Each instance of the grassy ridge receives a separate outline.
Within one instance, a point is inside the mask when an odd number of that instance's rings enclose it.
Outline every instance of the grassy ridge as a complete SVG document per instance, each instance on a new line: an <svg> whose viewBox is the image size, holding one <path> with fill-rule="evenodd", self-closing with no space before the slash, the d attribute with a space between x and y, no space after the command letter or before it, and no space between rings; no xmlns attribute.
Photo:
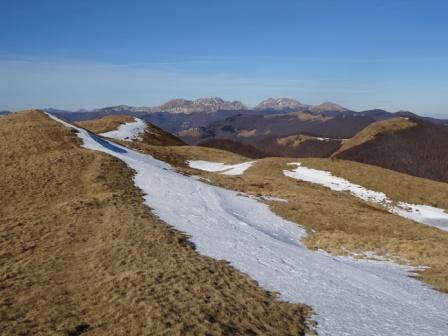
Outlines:
<svg viewBox="0 0 448 336"><path fill-rule="evenodd" d="M132 180L133 174L123 162L102 153L81 148L76 134L39 112L32 111L3 117L0 122L0 167L3 176L0 180L0 288L2 302L0 306L1 335L64 335L88 329L90 335L222 335L226 334L295 335L304 333L308 308L278 301L273 294L260 289L255 281L237 271L226 263L198 255L184 236L159 220L144 206L141 192L135 188Z"/></svg>

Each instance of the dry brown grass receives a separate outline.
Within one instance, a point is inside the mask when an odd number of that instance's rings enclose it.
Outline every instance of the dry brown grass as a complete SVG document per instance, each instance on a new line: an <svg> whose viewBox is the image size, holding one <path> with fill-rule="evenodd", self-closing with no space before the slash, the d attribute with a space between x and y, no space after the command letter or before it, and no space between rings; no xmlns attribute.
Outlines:
<svg viewBox="0 0 448 336"><path fill-rule="evenodd" d="M335 192L320 186L292 179L283 175L283 170L293 168L287 164L298 159L269 158L259 160L241 176L228 176L215 173L209 173L187 168L182 162L177 166L185 173L203 176L216 185L258 196L263 195L287 199L289 203L268 202L274 212L287 219L300 224L307 229L308 235L304 241L309 248L325 250L336 255L344 255L372 251L381 256L386 256L401 262L405 261L415 266L429 266L418 275L424 281L441 291L448 292L448 233L427 225L420 224L389 213L383 207L364 202L346 193ZM385 192L394 200L431 204L445 207L447 200L446 194L448 185L353 162L344 162L325 159L299 159L307 166L329 170L337 176L341 176L372 189ZM228 155L213 150L201 153L202 149L193 147L188 151L183 151L179 157L179 162L183 159L198 159L230 163L241 162L241 158L229 153ZM169 153L175 156L178 149L172 148ZM146 147L145 151L151 153L151 149ZM174 159L171 164L177 164Z"/></svg>
<svg viewBox="0 0 448 336"><path fill-rule="evenodd" d="M0 126L0 167L2 174L0 181L0 335L65 335L84 324L90 325L86 335L295 335L304 332L304 319L308 311L305 307L277 301L274 295L261 290L253 280L235 270L226 263L198 255L184 236L159 220L144 206L141 192L133 186L132 173L123 162L105 154L81 148L75 133L38 112L31 111L1 118Z"/></svg>
<svg viewBox="0 0 448 336"><path fill-rule="evenodd" d="M218 149L205 147L193 146L174 146L172 147L168 146L164 147L160 146L154 146L142 143L128 143L120 141L122 145L128 146L146 153L148 153L158 159L169 163L177 167L188 168L186 161L189 160L196 160L215 161L230 164L240 163L249 160L246 158L234 153Z"/></svg>
<svg viewBox="0 0 448 336"><path fill-rule="evenodd" d="M134 117L127 115L109 115L98 119L75 122L77 123L75 124L91 131L95 133L102 133L111 131L116 129L122 124L134 121Z"/></svg>
<svg viewBox="0 0 448 336"><path fill-rule="evenodd" d="M379 121L371 124L363 129L350 139L344 141L340 149L332 155L334 157L340 153L349 149L360 145L368 141L372 140L379 134L387 132L393 132L401 130L412 127L417 124L409 120L406 118L400 117L387 120Z"/></svg>
<svg viewBox="0 0 448 336"><path fill-rule="evenodd" d="M298 134L296 135L292 135L284 137L280 137L275 140L276 144L284 146L296 147L308 140L312 140L317 138L308 135Z"/></svg>
<svg viewBox="0 0 448 336"><path fill-rule="evenodd" d="M305 121L324 121L332 119L332 117L326 117L322 115L318 114L317 115L315 114L303 112L295 112L297 113L292 113L289 115L294 115L299 119Z"/></svg>
<svg viewBox="0 0 448 336"><path fill-rule="evenodd" d="M199 138L201 134L199 128L190 128L186 130L182 130L176 133L178 136L183 137Z"/></svg>

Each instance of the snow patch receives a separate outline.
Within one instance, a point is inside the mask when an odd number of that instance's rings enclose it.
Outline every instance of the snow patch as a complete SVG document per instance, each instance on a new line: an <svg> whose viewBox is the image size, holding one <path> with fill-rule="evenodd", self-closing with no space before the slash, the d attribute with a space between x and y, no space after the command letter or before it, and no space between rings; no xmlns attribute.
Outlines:
<svg viewBox="0 0 448 336"><path fill-rule="evenodd" d="M119 126L118 129L100 134L102 136L119 140L129 141L138 140L140 139L140 135L144 132L147 126L146 122L143 120L135 117L133 122L126 123Z"/></svg>
<svg viewBox="0 0 448 336"><path fill-rule="evenodd" d="M358 261L348 257L335 257L323 252L316 252L308 249L299 241L306 233L301 227L274 214L267 205L233 191L216 187L178 173L166 163L95 136L87 131L77 128L50 115L54 119L67 126L78 130L78 135L83 141L83 147L107 153L123 161L136 172L134 179L136 185L145 192L145 202L163 221L188 234L200 253L219 260L228 260L231 265L252 277L265 289L279 292L281 299L296 303L306 303L315 309L319 335L421 335L444 336L448 334L448 296L433 290L416 279L408 277L412 269L385 262L369 261Z"/></svg>
<svg viewBox="0 0 448 336"><path fill-rule="evenodd" d="M418 222L437 227L445 231L448 231L448 214L445 210L438 208L426 205L421 205L399 202L397 207L393 208L393 212L401 216Z"/></svg>
<svg viewBox="0 0 448 336"><path fill-rule="evenodd" d="M263 199L267 201L272 201L284 203L288 203L288 200L281 198L273 196L267 196L263 195L262 197L261 195L261 199Z"/></svg>
<svg viewBox="0 0 448 336"><path fill-rule="evenodd" d="M376 203L382 205L390 212L405 218L421 223L436 227L444 231L448 231L448 214L442 209L433 207L426 205L418 205L401 202L396 204L383 193L370 190L359 185L352 183L345 179L334 176L329 172L305 167L299 162L295 163L289 163L289 165L298 165L293 171L283 170L284 175L296 179L312 183L321 185L335 191L344 192L348 192L354 196L368 202Z"/></svg>
<svg viewBox="0 0 448 336"><path fill-rule="evenodd" d="M188 160L187 163L189 167L200 170L211 172L220 172L221 174L234 176L238 175L242 175L245 171L253 165L255 161L246 162L238 164L230 165L225 164L221 163L213 162L198 160Z"/></svg>

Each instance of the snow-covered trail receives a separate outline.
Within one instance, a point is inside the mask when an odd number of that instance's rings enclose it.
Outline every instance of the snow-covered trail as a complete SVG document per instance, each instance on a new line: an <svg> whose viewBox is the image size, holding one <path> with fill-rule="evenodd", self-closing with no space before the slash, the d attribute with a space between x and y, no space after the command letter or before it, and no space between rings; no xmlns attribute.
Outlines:
<svg viewBox="0 0 448 336"><path fill-rule="evenodd" d="M259 282L265 289L279 292L283 300L296 303L306 303L315 309L319 335L423 335L444 336L448 334L448 295L438 293L422 283L408 276L408 269L384 262L358 261L345 257L334 257L325 253L310 251L298 241L306 233L298 225L285 220L271 212L267 205L234 192L206 184L197 179L179 174L166 163L102 139L82 129L77 130L85 148L104 152L123 160L128 166L136 171L135 184L146 193L145 202L163 221L190 235L199 253L218 259L227 260L235 267ZM68 127L76 127L52 117Z"/></svg>
<svg viewBox="0 0 448 336"><path fill-rule="evenodd" d="M441 209L426 205L412 204L404 202L399 202L396 204L383 193L371 190L359 185L353 183L343 178L332 175L331 172L305 167L299 162L295 163L288 164L297 166L293 171L287 170L283 171L284 175L296 179L320 185L335 191L344 192L348 192L354 196L365 201L376 203L384 206L389 212L420 223L436 227L444 231L448 231L448 213Z"/></svg>
<svg viewBox="0 0 448 336"><path fill-rule="evenodd" d="M147 126L146 122L143 120L135 117L133 122L131 122L122 124L115 130L99 134L102 136L119 140L130 141L134 140L138 140L141 135L145 130Z"/></svg>

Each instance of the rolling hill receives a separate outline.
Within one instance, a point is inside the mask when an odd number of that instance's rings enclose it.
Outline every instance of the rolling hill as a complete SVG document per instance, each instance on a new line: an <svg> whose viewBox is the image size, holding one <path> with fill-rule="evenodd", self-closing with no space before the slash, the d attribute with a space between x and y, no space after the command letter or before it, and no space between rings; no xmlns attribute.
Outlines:
<svg viewBox="0 0 448 336"><path fill-rule="evenodd" d="M319 137L314 136L302 133L292 135L273 137L267 137L256 142L257 148L262 148L273 156L296 157L318 157L322 158L329 157L340 147L342 140L340 139L335 139Z"/></svg>
<svg viewBox="0 0 448 336"><path fill-rule="evenodd" d="M273 156L273 154L269 154L269 152L263 152L251 145L228 139L210 139L199 143L198 146L205 147L214 148L223 150L231 152L249 158L260 158L269 156Z"/></svg>
<svg viewBox="0 0 448 336"><path fill-rule="evenodd" d="M285 115L273 115L263 116L242 114L230 117L203 127L178 132L177 135L187 143L196 144L206 141L228 140L255 147L257 150L270 156L315 157L328 157L338 149L343 138L349 138L374 121L370 118L342 114L334 116L325 116L313 114L309 112L299 112Z"/></svg>
<svg viewBox="0 0 448 336"><path fill-rule="evenodd" d="M448 182L448 126L438 125L415 118L399 118L376 122L370 125L361 131L352 138L344 142L340 149L331 156L333 158L356 161L378 166L412 175L440 181Z"/></svg>

